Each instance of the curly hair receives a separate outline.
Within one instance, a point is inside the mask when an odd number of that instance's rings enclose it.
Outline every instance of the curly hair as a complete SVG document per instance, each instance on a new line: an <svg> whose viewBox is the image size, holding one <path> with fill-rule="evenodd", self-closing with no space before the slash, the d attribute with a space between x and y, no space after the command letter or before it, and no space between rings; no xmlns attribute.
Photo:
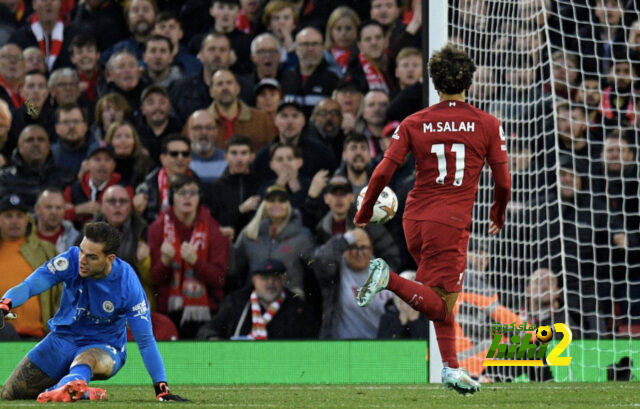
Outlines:
<svg viewBox="0 0 640 409"><path fill-rule="evenodd" d="M458 94L468 89L471 85L476 66L473 60L462 50L451 44L448 44L430 58L429 63L429 74L433 81L435 88L439 91L446 94Z"/></svg>

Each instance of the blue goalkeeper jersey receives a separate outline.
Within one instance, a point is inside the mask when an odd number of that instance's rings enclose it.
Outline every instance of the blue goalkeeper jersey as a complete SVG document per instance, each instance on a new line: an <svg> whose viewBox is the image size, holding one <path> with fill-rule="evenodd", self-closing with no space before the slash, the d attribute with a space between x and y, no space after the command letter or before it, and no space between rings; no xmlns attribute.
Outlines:
<svg viewBox="0 0 640 409"><path fill-rule="evenodd" d="M101 279L84 278L79 276L79 247L74 246L67 251L46 262L36 270L19 285L9 290L4 296L11 299L14 307L22 305L28 298L41 293L62 281L63 291L58 312L48 322L49 327L54 334L71 337L79 345L106 343L116 348L125 350L127 337L126 330L127 321L137 342L145 364L154 382L166 381L164 366L153 335L148 301L138 277L131 266L119 258L115 258L109 275Z"/></svg>

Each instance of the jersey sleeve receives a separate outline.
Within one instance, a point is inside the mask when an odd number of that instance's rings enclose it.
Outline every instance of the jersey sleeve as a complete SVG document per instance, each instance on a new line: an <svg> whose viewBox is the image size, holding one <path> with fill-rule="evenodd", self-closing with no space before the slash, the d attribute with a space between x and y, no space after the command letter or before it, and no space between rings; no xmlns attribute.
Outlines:
<svg viewBox="0 0 640 409"><path fill-rule="evenodd" d="M490 116L485 122L485 130L488 134L488 153L487 158L490 165L494 165L508 162L507 154L506 139L504 131L497 118Z"/></svg>
<svg viewBox="0 0 640 409"><path fill-rule="evenodd" d="M149 304L145 294L134 272L132 272L135 279L130 279L129 291L127 301L127 321L137 343L145 366L152 379L153 383L166 382L166 378L165 367L161 356L159 352L155 338L153 334Z"/></svg>
<svg viewBox="0 0 640 409"><path fill-rule="evenodd" d="M77 248L71 248L71 249L47 261L35 270L22 282L16 286L8 290L2 297L12 299L13 308L18 307L25 303L28 299L45 291L63 281L76 270L78 257Z"/></svg>
<svg viewBox="0 0 640 409"><path fill-rule="evenodd" d="M404 161L405 157L411 148L410 138L407 130L408 126L405 120L396 128L393 134L391 142L383 157L388 158L400 166Z"/></svg>

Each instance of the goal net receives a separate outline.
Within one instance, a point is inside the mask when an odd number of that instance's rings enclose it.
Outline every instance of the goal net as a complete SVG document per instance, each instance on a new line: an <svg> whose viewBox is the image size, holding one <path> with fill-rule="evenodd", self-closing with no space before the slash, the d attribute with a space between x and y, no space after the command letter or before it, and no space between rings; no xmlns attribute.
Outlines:
<svg viewBox="0 0 640 409"><path fill-rule="evenodd" d="M568 324L575 340L562 355L574 357L569 367L540 368L506 367L482 372L490 378L511 380L522 376L538 380L607 380L607 366L626 356L633 358L632 338L640 336L640 245L637 138L640 127L640 96L637 91L640 62L640 27L638 2L623 0L568 1L523 0L515 1L449 0L449 41L463 47L474 59L478 68L467 101L499 118L505 131L512 175L512 194L505 227L496 238L486 235L493 192L490 169L485 168L474 213L467 274L457 313L461 334L457 352L462 365L472 367L477 376L484 368L480 366L491 341L488 329L495 323L508 324L518 320L539 325Z"/></svg>

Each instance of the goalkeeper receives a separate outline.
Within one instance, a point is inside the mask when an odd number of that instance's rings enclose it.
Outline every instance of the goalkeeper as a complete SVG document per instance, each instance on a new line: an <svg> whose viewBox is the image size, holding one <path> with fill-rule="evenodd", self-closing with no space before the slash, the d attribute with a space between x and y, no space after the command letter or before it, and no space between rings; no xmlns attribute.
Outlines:
<svg viewBox="0 0 640 409"><path fill-rule="evenodd" d="M61 282L65 282L59 310L48 322L51 332L27 354L13 371L2 390L2 400L27 399L37 398L37 402L73 402L81 399L106 400L106 393L103 389L88 387L90 379L106 379L115 375L126 361L126 324L128 323L137 342L145 365L154 383L156 396L159 401L186 401L181 396L170 394L167 384L164 365L152 332L148 300L136 274L131 266L114 255L120 244L120 233L107 223L99 222L85 225L84 238L79 247L74 247L43 264L21 283L7 291L0 300L0 325L4 325L4 319L13 307L18 307L32 297Z"/></svg>

